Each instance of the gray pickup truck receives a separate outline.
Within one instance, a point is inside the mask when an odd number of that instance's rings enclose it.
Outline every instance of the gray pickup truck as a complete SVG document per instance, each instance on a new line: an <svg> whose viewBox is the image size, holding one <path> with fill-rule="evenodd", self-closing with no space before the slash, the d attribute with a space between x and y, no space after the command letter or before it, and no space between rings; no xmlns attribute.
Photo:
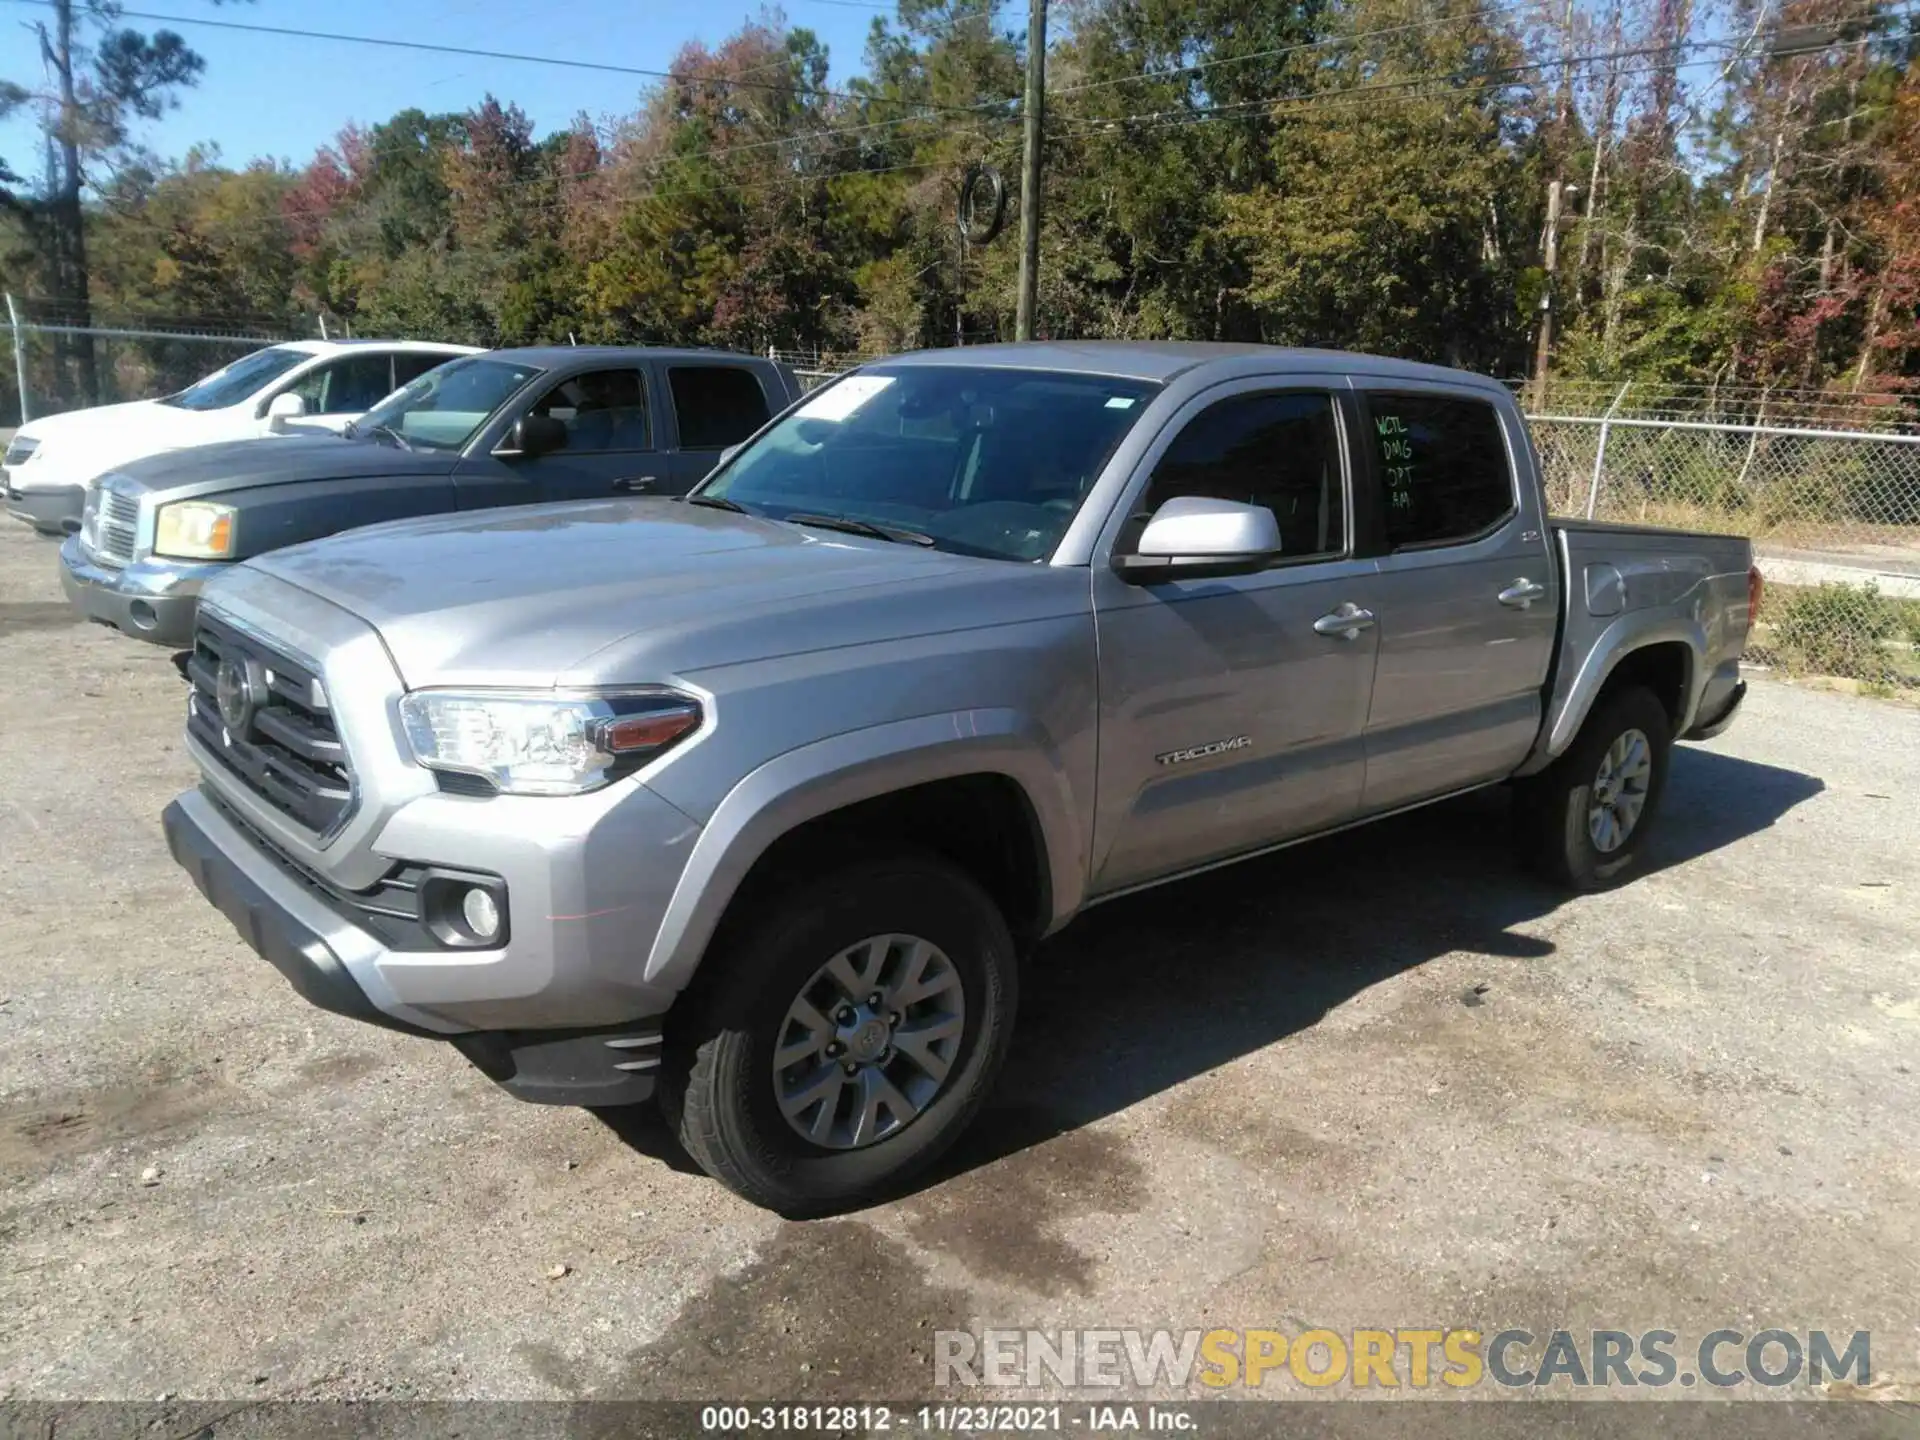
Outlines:
<svg viewBox="0 0 1920 1440"><path fill-rule="evenodd" d="M263 556L208 586L191 660L188 744L204 778L164 815L173 855L254 947L316 1006L452 1044L521 1098L592 1106L658 1100L693 1158L746 1197L792 1215L828 1210L895 1187L949 1144L981 1104L1009 1046L1024 955L1090 904L1478 787L1513 782L1519 826L1538 864L1568 886L1591 889L1631 874L1658 809L1672 741L1717 734L1742 702L1739 664L1760 585L1746 540L1548 520L1524 419L1499 384L1453 371L1344 354L1221 345L1061 343L913 354L864 367L794 404L684 498L525 508L393 524Z"/></svg>
<svg viewBox="0 0 1920 1440"><path fill-rule="evenodd" d="M174 649L190 644L200 591L209 579L242 560L363 525L445 512L626 494L682 495L711 469L725 448L744 439L800 394L791 370L768 360L714 351L555 347L493 351L443 364L405 386L349 426L347 433L231 441L156 454L121 465L88 491L78 534L62 543L62 583L71 602L89 618Z"/></svg>

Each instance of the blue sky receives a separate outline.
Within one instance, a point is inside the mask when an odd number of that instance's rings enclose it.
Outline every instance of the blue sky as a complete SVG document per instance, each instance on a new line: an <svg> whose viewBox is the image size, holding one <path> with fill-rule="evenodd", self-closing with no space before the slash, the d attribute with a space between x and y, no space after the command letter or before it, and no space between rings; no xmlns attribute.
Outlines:
<svg viewBox="0 0 1920 1440"><path fill-rule="evenodd" d="M350 121L371 125L410 105L433 112L466 110L488 92L521 105L542 135L565 126L581 109L596 117L634 110L643 79L560 67L232 32L184 23L197 17L439 43L661 69L688 39L717 43L760 12L754 0L567 0L559 5L517 0L331 0L325 5L278 0L215 7L202 0L129 0L129 9L180 17L176 28L208 63L200 86L181 92L179 109L141 129L140 138L164 156L178 157L196 142L216 142L228 164L263 155L302 163ZM867 30L882 1L787 0L789 22L813 28L830 50L835 85L860 71ZM41 81L36 41L20 24L46 12L33 5L0 0L0 77L37 87ZM0 126L0 155L19 173L38 176L39 152L31 120L18 117ZM147 30L166 27L152 20L127 21Z"/></svg>

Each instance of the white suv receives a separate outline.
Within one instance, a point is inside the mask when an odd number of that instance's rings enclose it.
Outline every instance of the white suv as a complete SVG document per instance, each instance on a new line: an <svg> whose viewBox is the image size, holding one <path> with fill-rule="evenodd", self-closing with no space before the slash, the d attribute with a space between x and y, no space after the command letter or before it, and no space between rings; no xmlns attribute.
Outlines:
<svg viewBox="0 0 1920 1440"><path fill-rule="evenodd" d="M22 425L8 445L0 469L10 513L48 535L74 531L82 515L87 489L108 469L146 455L208 443L315 428L338 430L400 387L451 358L475 352L473 347L429 342L369 341L295 341L260 349L171 396L66 412Z"/></svg>

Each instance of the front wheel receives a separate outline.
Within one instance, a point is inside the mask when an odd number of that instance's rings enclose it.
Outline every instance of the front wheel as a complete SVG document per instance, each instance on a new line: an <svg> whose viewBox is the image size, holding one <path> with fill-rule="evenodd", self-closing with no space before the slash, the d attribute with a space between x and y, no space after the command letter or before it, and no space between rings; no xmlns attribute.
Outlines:
<svg viewBox="0 0 1920 1440"><path fill-rule="evenodd" d="M1672 742L1667 710L1649 690L1632 686L1606 697L1588 718L1571 748L1545 771L1520 783L1516 797L1518 827L1524 858L1549 878L1580 892L1604 888L1633 870L1654 822L1665 783Z"/></svg>
<svg viewBox="0 0 1920 1440"><path fill-rule="evenodd" d="M793 1216L824 1213L887 1193L933 1162L964 1129L985 1099L1008 1049L1017 997L1015 947L996 905L969 876L936 857L861 862L754 901L749 922L725 927L678 1022L670 1021L659 1095L668 1119L691 1157L706 1171L754 1203Z"/></svg>

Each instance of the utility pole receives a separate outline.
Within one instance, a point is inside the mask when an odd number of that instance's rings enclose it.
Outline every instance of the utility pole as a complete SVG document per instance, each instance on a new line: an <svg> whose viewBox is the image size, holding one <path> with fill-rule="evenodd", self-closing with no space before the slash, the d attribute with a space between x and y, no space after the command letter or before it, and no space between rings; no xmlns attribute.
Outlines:
<svg viewBox="0 0 1920 1440"><path fill-rule="evenodd" d="M1021 247L1016 336L1021 341L1033 340L1037 304L1041 191L1042 146L1046 44L1047 0L1029 0L1024 119L1024 153L1021 195Z"/></svg>
<svg viewBox="0 0 1920 1440"><path fill-rule="evenodd" d="M1540 314L1533 382L1533 407L1536 412L1544 408L1552 339L1554 279L1557 264L1558 228L1563 191L1578 187L1566 187L1557 178L1548 186L1543 260L1544 280L1539 306Z"/></svg>
<svg viewBox="0 0 1920 1440"><path fill-rule="evenodd" d="M31 418L26 366L21 323L13 295L7 292L5 300L8 315L19 400L20 422L24 426Z"/></svg>

